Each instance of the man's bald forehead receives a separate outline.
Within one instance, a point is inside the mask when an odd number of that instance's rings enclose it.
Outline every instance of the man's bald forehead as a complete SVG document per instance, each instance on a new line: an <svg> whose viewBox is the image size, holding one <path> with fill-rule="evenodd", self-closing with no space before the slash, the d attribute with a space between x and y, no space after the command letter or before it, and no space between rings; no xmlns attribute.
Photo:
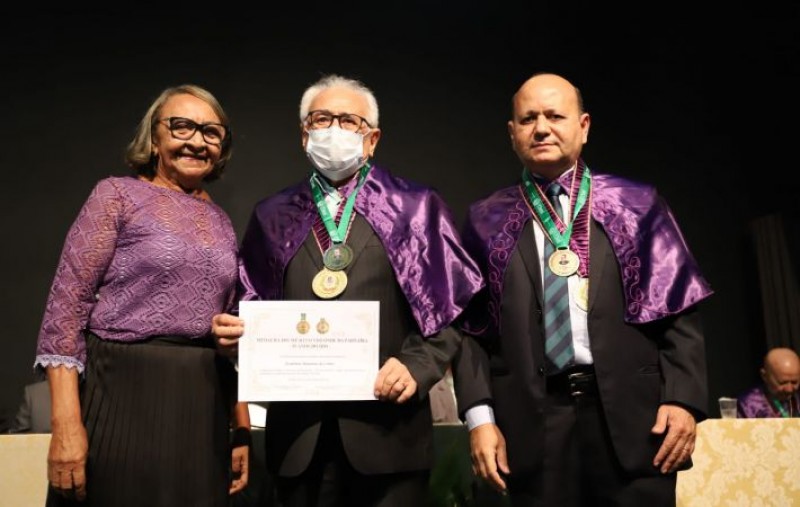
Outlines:
<svg viewBox="0 0 800 507"><path fill-rule="evenodd" d="M778 347L770 350L765 357L765 366L771 366L788 363L793 364L800 364L800 358L796 352L790 348Z"/></svg>
<svg viewBox="0 0 800 507"><path fill-rule="evenodd" d="M544 85L549 86L556 86L570 89L574 92L580 114L585 112L582 94L578 88L567 79L557 74L545 72L535 74L526 80L515 93L512 97L512 115L519 95L531 87Z"/></svg>

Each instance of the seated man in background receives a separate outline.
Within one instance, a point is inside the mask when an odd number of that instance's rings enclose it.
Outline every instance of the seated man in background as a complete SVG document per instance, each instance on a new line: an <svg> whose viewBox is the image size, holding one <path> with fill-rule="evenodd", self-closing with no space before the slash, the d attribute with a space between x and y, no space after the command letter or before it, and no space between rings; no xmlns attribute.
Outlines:
<svg viewBox="0 0 800 507"><path fill-rule="evenodd" d="M771 349L766 355L760 373L763 383L750 389L738 397L737 410L739 418L771 418L800 417L800 396L797 391L800 384L800 359L794 350L780 347Z"/></svg>
<svg viewBox="0 0 800 507"><path fill-rule="evenodd" d="M47 381L40 381L26 385L24 389L24 397L16 415L9 428L8 433L51 433L51 410L49 386Z"/></svg>

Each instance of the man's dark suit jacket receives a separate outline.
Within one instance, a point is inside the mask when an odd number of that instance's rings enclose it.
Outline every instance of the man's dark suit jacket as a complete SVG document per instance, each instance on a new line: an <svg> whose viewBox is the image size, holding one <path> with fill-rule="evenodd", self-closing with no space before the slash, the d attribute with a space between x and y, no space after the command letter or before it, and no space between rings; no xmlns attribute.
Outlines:
<svg viewBox="0 0 800 507"><path fill-rule="evenodd" d="M404 295L397 282L383 245L365 220L359 215L355 215L347 243L354 251L354 260L346 270L349 284L339 300L376 300L380 302L380 365L390 357L395 357L405 364L418 384L417 394L403 404L375 401L331 402L274 402L268 407L266 429L266 462L271 471L285 477L294 477L303 472L311 461L323 420L337 424L346 455L354 468L362 474L391 473L426 469L432 465L432 418L427 392L444 374L461 341L461 334L449 327L423 340ZM311 232L287 266L284 284L284 300L318 300L311 290L312 278L323 268L322 255Z"/></svg>
<svg viewBox="0 0 800 507"><path fill-rule="evenodd" d="M658 473L652 463L663 438L652 435L650 429L655 424L657 411L661 403L675 403L689 409L699 420L704 418L707 404L705 352L699 317L695 309L646 325L630 325L623 321L625 304L619 267L607 235L597 223L592 221L590 237L590 268L588 325L590 344L602 405L615 452L624 469L634 474L653 475ZM542 290L541 273L532 226L527 223L505 273L500 323L501 337L465 338L461 352L454 365L458 404L461 413L475 404L487 402L493 405L497 423L506 440L511 474L528 474L540 468L545 435L543 414L546 409L546 380L542 315ZM485 299L477 297L468 311L485 311Z"/></svg>

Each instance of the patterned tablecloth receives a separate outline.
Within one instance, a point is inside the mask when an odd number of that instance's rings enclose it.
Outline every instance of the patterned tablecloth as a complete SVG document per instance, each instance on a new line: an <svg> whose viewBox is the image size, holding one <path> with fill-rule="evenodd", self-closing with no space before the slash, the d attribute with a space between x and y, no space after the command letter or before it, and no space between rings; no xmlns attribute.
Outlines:
<svg viewBox="0 0 800 507"><path fill-rule="evenodd" d="M40 507L45 505L47 489L47 455L51 434L18 434L16 435L0 435L0 507Z"/></svg>
<svg viewBox="0 0 800 507"><path fill-rule="evenodd" d="M698 425L697 445L693 456L694 468L678 474L677 498L679 507L706 507L719 506L734 507L787 506L800 505L800 418L788 419L709 419Z"/></svg>

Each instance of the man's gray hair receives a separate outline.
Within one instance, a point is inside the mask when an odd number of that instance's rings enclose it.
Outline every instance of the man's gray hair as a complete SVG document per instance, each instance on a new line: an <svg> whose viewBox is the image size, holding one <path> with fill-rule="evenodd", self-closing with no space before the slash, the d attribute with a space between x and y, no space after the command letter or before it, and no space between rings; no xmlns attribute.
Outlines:
<svg viewBox="0 0 800 507"><path fill-rule="evenodd" d="M333 74L325 76L307 88L303 94L300 103L299 118L301 123L304 122L309 112L310 105L319 93L327 89L334 88L345 88L354 91L363 95L368 104L368 111L366 119L370 126L374 128L378 126L379 112L377 101L372 91L360 81Z"/></svg>

